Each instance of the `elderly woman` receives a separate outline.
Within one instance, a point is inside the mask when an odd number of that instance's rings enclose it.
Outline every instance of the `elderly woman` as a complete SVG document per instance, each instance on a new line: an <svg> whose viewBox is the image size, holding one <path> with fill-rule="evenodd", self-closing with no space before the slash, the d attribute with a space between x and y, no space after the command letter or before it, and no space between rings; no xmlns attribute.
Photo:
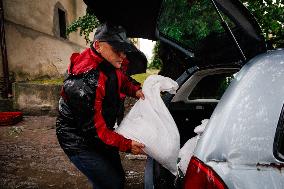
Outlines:
<svg viewBox="0 0 284 189"><path fill-rule="evenodd" d="M56 124L56 131L58 140L62 148L69 158L82 173L86 175L96 189L106 189L123 188L125 179L124 171L120 160L119 151L130 152L134 154L144 153L142 152L144 145L135 141L127 139L113 131L120 105L120 94L123 93L129 96L144 99L144 95L139 84L123 73L120 68L126 57L127 52L137 51L136 47L126 38L125 30L121 27L104 24L96 30L94 40L91 46L81 53L74 53L71 57L71 62L68 69L68 76L65 80L62 89L59 104L59 113Z"/></svg>

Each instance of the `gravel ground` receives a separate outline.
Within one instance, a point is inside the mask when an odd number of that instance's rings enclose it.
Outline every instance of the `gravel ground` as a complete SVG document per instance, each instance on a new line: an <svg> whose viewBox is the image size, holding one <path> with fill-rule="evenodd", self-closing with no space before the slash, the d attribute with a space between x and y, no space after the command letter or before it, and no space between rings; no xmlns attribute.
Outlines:
<svg viewBox="0 0 284 189"><path fill-rule="evenodd" d="M60 147L56 138L55 131L55 117L43 116L26 116L23 121L14 126L0 126L0 188L7 189L15 188L23 189L21 188L30 189L34 188L71 189L89 189L91 186L86 177L79 172L70 162ZM126 173L126 189L142 189L143 187L145 161L145 156L134 156L129 154L121 153L122 162Z"/></svg>

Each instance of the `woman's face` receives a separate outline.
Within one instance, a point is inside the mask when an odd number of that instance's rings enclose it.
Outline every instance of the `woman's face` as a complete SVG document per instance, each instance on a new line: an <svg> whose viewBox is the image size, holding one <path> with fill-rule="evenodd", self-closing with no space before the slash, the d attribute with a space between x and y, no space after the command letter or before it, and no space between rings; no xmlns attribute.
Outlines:
<svg viewBox="0 0 284 189"><path fill-rule="evenodd" d="M126 56L124 52L120 52L114 49L111 45L106 42L98 41L96 41L94 45L97 52L101 54L101 56L109 62L116 68L121 68L122 63Z"/></svg>

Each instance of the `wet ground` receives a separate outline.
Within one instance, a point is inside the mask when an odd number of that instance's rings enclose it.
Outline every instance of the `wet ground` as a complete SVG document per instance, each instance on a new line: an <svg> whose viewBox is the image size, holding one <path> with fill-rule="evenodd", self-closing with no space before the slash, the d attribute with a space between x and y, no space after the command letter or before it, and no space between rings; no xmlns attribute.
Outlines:
<svg viewBox="0 0 284 189"><path fill-rule="evenodd" d="M70 162L61 149L57 141L55 133L55 117L43 116L28 116L20 123L14 126L0 126L0 188L3 189L43 188L58 189L89 189L91 186L85 176L80 173ZM126 189L139 189L143 188L144 171L145 163L145 156L134 156L129 154L121 153L122 161L126 174Z"/></svg>

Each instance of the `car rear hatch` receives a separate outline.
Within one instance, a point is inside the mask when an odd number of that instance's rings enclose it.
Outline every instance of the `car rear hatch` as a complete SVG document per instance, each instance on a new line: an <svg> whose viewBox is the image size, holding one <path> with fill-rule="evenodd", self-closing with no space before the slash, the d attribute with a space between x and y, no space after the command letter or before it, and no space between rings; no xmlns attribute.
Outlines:
<svg viewBox="0 0 284 189"><path fill-rule="evenodd" d="M243 64L248 60L256 55L266 51L264 38L262 37L260 28L255 19L240 1L236 0L155 0L130 0L116 1L106 0L102 1L98 0L84 0L88 7L93 10L98 19L102 22L106 21L124 26L126 28L129 37L134 37L145 38L155 40L160 39L174 46L196 60L200 64L206 65L225 64ZM224 27L227 22L230 29ZM221 21L221 15L226 23ZM218 14L217 8L221 12Z"/></svg>

